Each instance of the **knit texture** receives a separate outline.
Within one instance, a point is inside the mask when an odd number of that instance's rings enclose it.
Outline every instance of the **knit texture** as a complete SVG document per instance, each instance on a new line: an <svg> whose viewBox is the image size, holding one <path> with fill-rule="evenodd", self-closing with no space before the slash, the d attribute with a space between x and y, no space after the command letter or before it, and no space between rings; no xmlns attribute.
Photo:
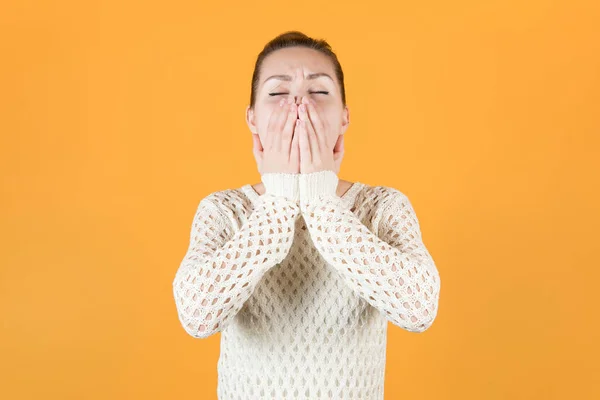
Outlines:
<svg viewBox="0 0 600 400"><path fill-rule="evenodd" d="M201 200L193 219L188 250L175 275L173 291L179 319L186 332L196 338L205 338L221 331L217 395L220 400L277 399L383 399L387 330L387 321L410 332L423 332L431 326L437 314L440 289L440 276L432 258L423 242L418 219L408 197L395 188L355 183L340 198L336 193L338 178L334 171L320 171L308 174L267 173L261 176L266 192L260 196L250 185L213 192Z"/></svg>

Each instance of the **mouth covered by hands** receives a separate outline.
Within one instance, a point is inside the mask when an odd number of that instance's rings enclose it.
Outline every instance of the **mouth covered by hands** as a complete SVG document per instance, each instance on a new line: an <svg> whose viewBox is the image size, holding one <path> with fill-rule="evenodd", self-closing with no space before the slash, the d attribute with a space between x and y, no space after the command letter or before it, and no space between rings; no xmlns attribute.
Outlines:
<svg viewBox="0 0 600 400"><path fill-rule="evenodd" d="M343 137L331 127L322 109L314 100L303 97L299 106L290 98L286 101L282 99L270 118L265 137L265 147L256 133L254 137L254 154L267 192L285 195L294 200L300 199L301 210L321 195L336 195L339 169L344 152ZM335 146L330 143L336 138Z"/></svg>
<svg viewBox="0 0 600 400"><path fill-rule="evenodd" d="M298 134L298 143L300 155L300 173L305 174L322 171L329 170L338 174L344 151L342 134L333 147L329 142L336 132L332 132L332 128L326 119L322 115L319 107L314 100L308 98L303 95L301 103L298 107L298 118L295 125L294 132L294 136Z"/></svg>

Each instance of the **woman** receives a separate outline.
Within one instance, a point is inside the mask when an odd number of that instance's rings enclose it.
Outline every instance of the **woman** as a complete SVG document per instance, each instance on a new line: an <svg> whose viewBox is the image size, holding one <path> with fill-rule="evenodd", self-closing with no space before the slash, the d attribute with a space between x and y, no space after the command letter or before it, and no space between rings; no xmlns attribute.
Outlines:
<svg viewBox="0 0 600 400"><path fill-rule="evenodd" d="M196 338L205 338L221 331L218 389L218 399L383 399L387 322L412 332L423 332L431 325L437 314L440 286L439 272L423 242L417 217L407 196L395 188L346 181L338 178L343 151L343 138L349 122L341 65L328 44L292 30L270 41L259 56L253 74L250 104L246 111L246 119L254 139L254 151L262 183L212 193L201 200L193 220L189 247L172 283L179 319L186 332Z"/></svg>

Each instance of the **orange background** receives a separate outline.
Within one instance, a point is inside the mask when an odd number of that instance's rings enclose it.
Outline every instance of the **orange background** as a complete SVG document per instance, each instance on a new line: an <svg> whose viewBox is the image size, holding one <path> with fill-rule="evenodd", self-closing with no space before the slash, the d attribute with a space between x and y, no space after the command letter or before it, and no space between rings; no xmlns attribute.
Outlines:
<svg viewBox="0 0 600 400"><path fill-rule="evenodd" d="M423 238L441 273L442 285L438 317L429 331L417 335L389 324L385 399L600 399L598 296L600 112L600 7L597 1L468 1L386 2L300 1L296 2L104 1L12 1L0 5L0 109L1 217L0 302L2 321L0 344L0 399L215 399L220 334L201 340L188 336L178 322L171 283L188 245L191 220L200 199L212 192L260 181L252 153L252 138L244 119L254 62L264 43L291 28L330 41L344 68L351 123L347 133L340 179L395 187L409 196L420 220Z"/></svg>

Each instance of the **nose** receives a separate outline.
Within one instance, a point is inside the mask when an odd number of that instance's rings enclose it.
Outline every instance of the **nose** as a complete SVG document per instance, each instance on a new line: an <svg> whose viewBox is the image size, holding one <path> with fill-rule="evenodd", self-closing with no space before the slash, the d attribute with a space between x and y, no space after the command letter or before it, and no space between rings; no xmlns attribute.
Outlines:
<svg viewBox="0 0 600 400"><path fill-rule="evenodd" d="M300 105L302 101L302 96L300 95L294 95L293 97L293 101L296 105Z"/></svg>

